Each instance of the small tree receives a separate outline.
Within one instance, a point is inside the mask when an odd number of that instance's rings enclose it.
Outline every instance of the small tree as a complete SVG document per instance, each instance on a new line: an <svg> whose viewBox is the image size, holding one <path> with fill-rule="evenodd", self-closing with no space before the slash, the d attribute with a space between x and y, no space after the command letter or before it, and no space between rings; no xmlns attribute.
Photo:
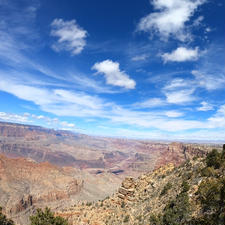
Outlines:
<svg viewBox="0 0 225 225"><path fill-rule="evenodd" d="M7 218L2 212L2 207L0 207L0 225L14 225L14 222L12 220L8 219Z"/></svg>
<svg viewBox="0 0 225 225"><path fill-rule="evenodd" d="M212 150L212 151L208 153L206 159L206 163L208 167L214 167L216 169L220 168L221 164L221 154L215 149Z"/></svg>
<svg viewBox="0 0 225 225"><path fill-rule="evenodd" d="M225 160L225 144L223 144L222 157L223 160Z"/></svg>
<svg viewBox="0 0 225 225"><path fill-rule="evenodd" d="M37 213L34 215L30 217L31 224L29 225L68 225L68 221L63 218L59 216L54 216L54 214L50 209L46 207L44 211L41 209L37 209Z"/></svg>
<svg viewBox="0 0 225 225"><path fill-rule="evenodd" d="M161 224L168 225L174 225L187 224L188 219L189 220L191 212L190 211L190 207L189 198L187 192L181 192L177 197L175 200L169 202L166 206L164 210L163 219L163 223Z"/></svg>

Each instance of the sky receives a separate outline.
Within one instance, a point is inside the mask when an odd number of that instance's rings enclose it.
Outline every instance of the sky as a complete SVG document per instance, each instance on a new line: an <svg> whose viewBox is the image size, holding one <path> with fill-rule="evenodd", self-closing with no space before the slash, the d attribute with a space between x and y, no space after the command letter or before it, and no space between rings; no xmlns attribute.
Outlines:
<svg viewBox="0 0 225 225"><path fill-rule="evenodd" d="M224 40L225 30L225 9L224 0L103 0L66 0L62 1L58 0L0 0L0 120L3 121L37 125L55 129L61 129L93 135L162 140L199 140L210 141L225 140L225 44Z"/></svg>

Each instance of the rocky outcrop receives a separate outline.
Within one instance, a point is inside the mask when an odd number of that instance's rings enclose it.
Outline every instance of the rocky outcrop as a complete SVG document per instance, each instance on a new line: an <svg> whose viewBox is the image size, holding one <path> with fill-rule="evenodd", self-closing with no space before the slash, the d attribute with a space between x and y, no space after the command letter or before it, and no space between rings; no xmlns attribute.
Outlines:
<svg viewBox="0 0 225 225"><path fill-rule="evenodd" d="M132 199L134 196L134 189L136 185L135 182L134 178L130 177L126 177L122 183L122 184L118 191L118 197L124 200L132 201Z"/></svg>
<svg viewBox="0 0 225 225"><path fill-rule="evenodd" d="M33 199L32 195L28 194L29 195L25 195L20 199L22 200L20 200L8 210L10 214L10 215L14 215L25 210L33 205Z"/></svg>

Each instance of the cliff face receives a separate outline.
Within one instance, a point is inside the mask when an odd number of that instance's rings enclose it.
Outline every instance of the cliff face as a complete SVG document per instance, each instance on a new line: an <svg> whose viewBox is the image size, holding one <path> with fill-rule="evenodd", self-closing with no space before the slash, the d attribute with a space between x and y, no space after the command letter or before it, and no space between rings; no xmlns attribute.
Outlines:
<svg viewBox="0 0 225 225"><path fill-rule="evenodd" d="M121 225L155 224L159 225L170 224L202 224L223 225L225 220L225 159L223 155L223 160L218 160L221 166L212 167L207 167L205 161L200 158L188 161L181 166L177 167L173 164L169 164L149 173L142 175L136 179L129 177L124 180L121 186L115 194L110 197L96 203L82 204L78 204L63 211L59 211L57 215L67 218L72 225L81 225L85 224L94 225Z"/></svg>
<svg viewBox="0 0 225 225"><path fill-rule="evenodd" d="M150 141L134 140L113 138L95 137L79 134L75 134L65 131L57 131L36 126L6 123L0 122L0 152L10 157L21 157L30 158L38 162L43 162L47 161L58 166L70 166L75 168L92 170L92 173L96 172L111 172L115 174L130 174L136 176L142 173L159 167L167 163L172 162L178 165L186 159L191 158L196 155L201 155L205 154L205 150L199 145L190 145L179 143L158 143Z"/></svg>
<svg viewBox="0 0 225 225"><path fill-rule="evenodd" d="M4 213L9 217L13 219L17 224L22 225L28 224L29 216L34 213L36 208L42 208L46 206L50 207L54 210L66 207L72 205L81 200L95 201L98 199L102 199L117 188L120 182L120 178L117 178L116 175L108 174L103 174L95 175L70 167L59 167L47 162L38 163L29 158L10 158L0 154L0 204L3 208Z"/></svg>
<svg viewBox="0 0 225 225"><path fill-rule="evenodd" d="M74 178L73 173L65 171L63 168L59 168L48 163L36 163L29 160L21 158L11 159L8 158L3 155L0 155L0 205L4 206L5 213L11 217L13 217L19 213L35 207L40 206L51 204L51 202L63 200L68 200L71 196L76 195L80 192L83 186L83 181Z"/></svg>

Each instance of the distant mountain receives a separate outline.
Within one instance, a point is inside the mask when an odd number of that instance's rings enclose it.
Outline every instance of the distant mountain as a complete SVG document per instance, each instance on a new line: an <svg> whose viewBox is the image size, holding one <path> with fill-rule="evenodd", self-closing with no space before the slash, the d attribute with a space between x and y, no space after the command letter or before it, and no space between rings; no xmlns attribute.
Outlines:
<svg viewBox="0 0 225 225"><path fill-rule="evenodd" d="M109 171L116 173L132 172L137 174L154 169L168 162L173 162L177 165L188 157L198 154L204 154L206 146L194 144L196 145L176 143L159 143L151 141L136 140L113 138L99 137L77 134L67 131L58 131L41 127L11 123L6 123L0 122L0 152L10 157L25 157L30 158L38 162L43 162L47 161L55 165L62 166L70 166L82 169L88 169L98 173ZM207 146L209 150L214 146Z"/></svg>

